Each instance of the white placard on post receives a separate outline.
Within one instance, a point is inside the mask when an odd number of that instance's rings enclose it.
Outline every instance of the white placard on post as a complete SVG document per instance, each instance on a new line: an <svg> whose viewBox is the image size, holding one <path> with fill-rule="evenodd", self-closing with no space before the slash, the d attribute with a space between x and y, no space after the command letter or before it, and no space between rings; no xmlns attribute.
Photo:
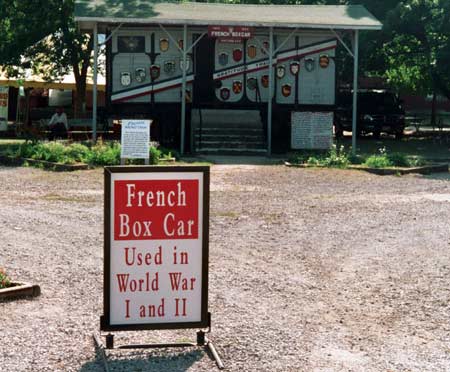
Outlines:
<svg viewBox="0 0 450 372"><path fill-rule="evenodd" d="M130 158L139 159L149 159L150 130L151 120L122 120L121 137L121 158L124 159Z"/></svg>
<svg viewBox="0 0 450 372"><path fill-rule="evenodd" d="M291 145L292 149L316 149L321 150L330 149L332 145L333 125L333 112L291 112Z"/></svg>

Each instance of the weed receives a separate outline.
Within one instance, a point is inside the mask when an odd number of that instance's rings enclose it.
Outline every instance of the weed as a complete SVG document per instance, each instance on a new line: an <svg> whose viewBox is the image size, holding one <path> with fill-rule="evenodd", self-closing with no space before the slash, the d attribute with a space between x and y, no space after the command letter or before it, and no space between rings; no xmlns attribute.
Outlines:
<svg viewBox="0 0 450 372"><path fill-rule="evenodd" d="M10 286L11 285L11 281L9 277L6 273L6 271L2 268L0 268L0 289L6 288Z"/></svg>

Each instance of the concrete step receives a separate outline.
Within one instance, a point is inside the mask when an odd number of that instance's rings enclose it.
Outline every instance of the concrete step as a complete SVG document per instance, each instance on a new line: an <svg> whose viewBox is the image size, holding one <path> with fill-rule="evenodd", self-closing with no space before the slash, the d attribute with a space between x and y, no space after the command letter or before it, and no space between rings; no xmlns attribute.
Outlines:
<svg viewBox="0 0 450 372"><path fill-rule="evenodd" d="M240 121L220 123L214 122L216 121L198 123L194 123L194 128L198 129L202 128L203 129L215 128L219 129L223 128L242 129L263 129L263 125L260 121L260 123L250 123L244 122L242 118L241 117Z"/></svg>
<svg viewBox="0 0 450 372"><path fill-rule="evenodd" d="M265 141L265 136L261 134L228 134L230 133L223 134L217 133L213 134L209 133L195 133L195 139L197 140L208 141L215 140L246 141L250 142L261 141Z"/></svg>
<svg viewBox="0 0 450 372"><path fill-rule="evenodd" d="M197 150L198 155L199 154L210 155L263 155L267 153L267 149L240 149L220 148L210 148L206 149L201 149Z"/></svg>
<svg viewBox="0 0 450 372"><path fill-rule="evenodd" d="M265 142L261 141L250 142L232 141L225 141L216 140L212 141L207 141L197 142L197 147L201 149L218 148L243 149L264 149L266 146Z"/></svg>
<svg viewBox="0 0 450 372"><path fill-rule="evenodd" d="M200 110L194 109L191 113L191 121L194 125L199 126L201 121L203 127L207 127L211 125L220 126L228 126L232 125L250 127L257 126L255 127L261 126L261 118L259 110L241 110L219 109L201 109L201 120L200 119Z"/></svg>
<svg viewBox="0 0 450 372"><path fill-rule="evenodd" d="M221 128L202 128L201 131L198 127L194 132L195 134L210 135L233 135L237 136L252 135L264 135L264 130L260 129L242 128L229 128L223 127Z"/></svg>

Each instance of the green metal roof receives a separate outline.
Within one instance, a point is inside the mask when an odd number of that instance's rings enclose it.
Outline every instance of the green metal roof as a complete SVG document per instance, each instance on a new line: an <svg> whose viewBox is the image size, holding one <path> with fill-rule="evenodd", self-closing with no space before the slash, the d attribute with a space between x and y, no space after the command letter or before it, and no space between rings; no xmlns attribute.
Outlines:
<svg viewBox="0 0 450 372"><path fill-rule="evenodd" d="M105 24L139 24L188 25L205 26L210 24L217 25L236 25L256 27L276 27L297 28L378 30L382 28L382 24L362 5L342 5L338 6L330 5L252 5L208 3L164 3L140 0L75 0L75 19L81 27L87 29L92 28L94 23Z"/></svg>

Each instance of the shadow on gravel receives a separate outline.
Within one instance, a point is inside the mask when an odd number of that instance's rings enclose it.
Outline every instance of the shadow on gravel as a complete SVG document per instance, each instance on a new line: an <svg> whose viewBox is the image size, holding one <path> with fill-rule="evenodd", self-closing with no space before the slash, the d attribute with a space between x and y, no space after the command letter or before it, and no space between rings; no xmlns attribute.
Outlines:
<svg viewBox="0 0 450 372"><path fill-rule="evenodd" d="M200 350L193 350L188 352L172 353L166 356L158 355L152 356L151 351L143 352L128 353L121 356L116 352L108 354L107 363L110 371L138 371L159 372L163 371L172 372L183 372L189 369L193 364L201 359L207 354ZM104 365L101 356L97 353L94 361L85 363L78 372L85 372L104 371Z"/></svg>
<svg viewBox="0 0 450 372"><path fill-rule="evenodd" d="M427 179L437 180L441 180L450 181L450 173L432 173L434 174L426 175L423 177Z"/></svg>

